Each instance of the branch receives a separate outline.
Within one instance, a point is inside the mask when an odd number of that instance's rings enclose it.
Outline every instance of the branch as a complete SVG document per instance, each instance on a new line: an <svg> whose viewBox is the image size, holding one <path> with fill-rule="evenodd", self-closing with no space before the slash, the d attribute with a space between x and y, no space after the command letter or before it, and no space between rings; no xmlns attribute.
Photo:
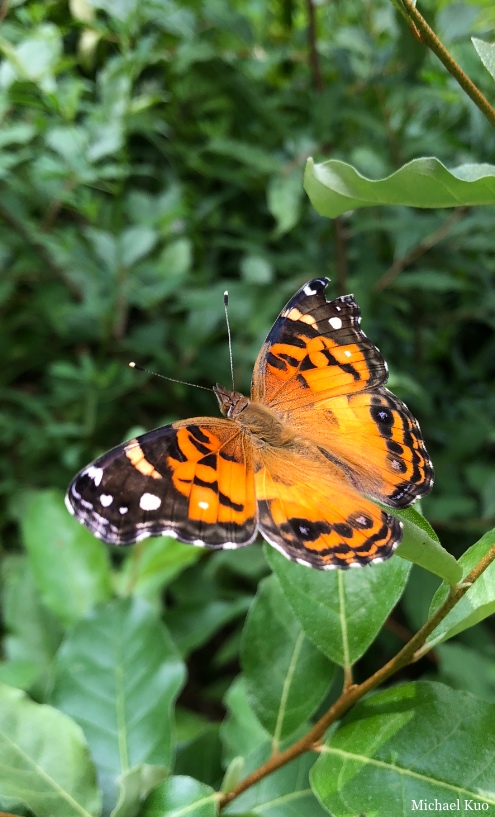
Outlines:
<svg viewBox="0 0 495 817"><path fill-rule="evenodd" d="M398 0L405 12L406 19L413 24L414 35L435 54L449 72L463 89L492 125L495 126L495 111L486 98L461 68L439 39L415 6L413 0Z"/></svg>
<svg viewBox="0 0 495 817"><path fill-rule="evenodd" d="M495 559L495 544L462 582L451 588L448 597L427 622L394 657L376 672L361 683L347 688L330 708L313 726L304 736L279 754L271 756L268 761L250 774L231 791L222 795L219 801L219 809L223 808L245 791L275 771L307 751L315 750L328 728L347 713L350 708L363 697L405 666L414 662L426 652L426 640L472 585Z"/></svg>
<svg viewBox="0 0 495 817"><path fill-rule="evenodd" d="M31 229L19 219L0 201L0 219L3 219L8 224L35 253L52 273L56 277L60 278L68 288L74 298L81 301L81 293L79 287L68 277L63 269L57 264L49 250L42 241L35 238Z"/></svg>
<svg viewBox="0 0 495 817"><path fill-rule="evenodd" d="M415 261L447 236L452 228L468 211L468 207L462 206L454 210L440 227L422 240L404 256L396 260L389 268L375 283L372 289L376 292L388 287L404 268Z"/></svg>
<svg viewBox="0 0 495 817"><path fill-rule="evenodd" d="M315 91L319 93L323 92L323 83L317 48L317 42L316 19L315 10L313 0L306 0L306 4L308 17L308 31L309 55L313 86Z"/></svg>

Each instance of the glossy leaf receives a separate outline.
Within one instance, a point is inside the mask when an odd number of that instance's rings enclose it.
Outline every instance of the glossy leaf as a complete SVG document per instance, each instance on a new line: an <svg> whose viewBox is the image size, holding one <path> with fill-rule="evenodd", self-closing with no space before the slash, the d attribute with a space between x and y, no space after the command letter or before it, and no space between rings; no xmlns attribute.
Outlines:
<svg viewBox="0 0 495 817"><path fill-rule="evenodd" d="M315 753L306 753L268 776L242 794L224 809L222 814L231 815L261 815L261 817L317 817L322 817L326 814L311 790L308 774L316 759ZM268 744L252 753L246 762L245 775L260 767L270 757L271 748Z"/></svg>
<svg viewBox="0 0 495 817"><path fill-rule="evenodd" d="M492 562L428 638L428 643L433 646L461 632L465 629L474 625L495 612L495 561ZM495 529L492 529L462 555L459 561L464 579L495 543ZM449 589L444 583L440 587L433 598L430 612L430 616L447 597Z"/></svg>
<svg viewBox="0 0 495 817"><path fill-rule="evenodd" d="M217 817L217 803L219 795L210 787L188 776L173 776L158 786L149 797L141 813L141 817Z"/></svg>
<svg viewBox="0 0 495 817"><path fill-rule="evenodd" d="M487 164L466 164L450 170L435 157L413 159L386 178L375 180L366 178L350 165L337 159L315 164L311 157L307 163L305 173L305 188L314 207L320 215L334 218L350 210L379 205L400 205L423 208L441 208L495 203L495 166Z"/></svg>
<svg viewBox="0 0 495 817"><path fill-rule="evenodd" d="M450 584L454 584L461 579L462 571L454 557L443 548L428 521L414 508L409 508L397 513L403 523L403 538L396 551L397 555L420 566L441 577Z"/></svg>
<svg viewBox="0 0 495 817"><path fill-rule="evenodd" d="M494 80L495 78L495 47L493 43L489 43L480 39L473 37L472 42L482 62L491 75Z"/></svg>
<svg viewBox="0 0 495 817"><path fill-rule="evenodd" d="M220 735L224 748L223 758L226 765L231 762L237 757L244 757L268 741L268 734L261 724L253 711L248 699L245 680L243 676L239 675L230 686L224 698L224 703L227 709L227 715L220 728Z"/></svg>
<svg viewBox="0 0 495 817"><path fill-rule="evenodd" d="M256 597L249 611L243 633L241 657L249 701L259 720L272 736L275 745L290 735L311 716L327 692L332 681L334 666L309 640L292 610L275 576L270 576L261 583Z"/></svg>
<svg viewBox="0 0 495 817"><path fill-rule="evenodd" d="M28 554L32 573L43 603L65 626L78 620L95 604L108 598L111 593L110 565L106 546L70 516L65 507L62 493L53 489L29 493L21 519L23 538Z"/></svg>
<svg viewBox="0 0 495 817"><path fill-rule="evenodd" d="M133 593L146 599L151 603L158 602L161 591L175 578L190 565L197 561L202 555L200 548L186 547L181 543L169 537L157 537L138 544L129 553L118 579L118 585L122 594Z"/></svg>
<svg viewBox="0 0 495 817"><path fill-rule="evenodd" d="M495 705L484 702L467 693L452 690L439 683L420 682L401 685L373 695L356 705L329 739L311 774L312 787L323 805L335 817L354 817L361 813L383 817L408 817L424 803L433 811L435 802L448 804L443 808L465 814L474 809L488 811L495 806Z"/></svg>
<svg viewBox="0 0 495 817"><path fill-rule="evenodd" d="M52 707L35 703L18 690L3 686L0 690L0 802L5 798L24 803L37 817L97 817L101 811L101 796L96 784L95 769L82 730L73 720Z"/></svg>
<svg viewBox="0 0 495 817"><path fill-rule="evenodd" d="M324 571L312 570L288 561L273 549L267 546L266 556L279 581L289 603L306 634L326 656L342 666L349 666L359 659L373 641L400 597L405 586L411 565L395 556L385 562L357 569Z"/></svg>
<svg viewBox="0 0 495 817"><path fill-rule="evenodd" d="M112 811L110 817L136 817L139 813L142 802L155 787L168 777L169 772L166 768L155 765L142 764L134 767L120 777L118 781L119 791L119 797L117 805Z"/></svg>
<svg viewBox="0 0 495 817"><path fill-rule="evenodd" d="M82 726L98 768L106 804L115 804L117 781L121 775L142 764L171 767L174 750L174 728L172 716L172 705L184 679L184 667L166 630L151 608L141 599L130 599L114 602L96 609L76 626L62 647L57 660L53 700L60 709L69 714Z"/></svg>

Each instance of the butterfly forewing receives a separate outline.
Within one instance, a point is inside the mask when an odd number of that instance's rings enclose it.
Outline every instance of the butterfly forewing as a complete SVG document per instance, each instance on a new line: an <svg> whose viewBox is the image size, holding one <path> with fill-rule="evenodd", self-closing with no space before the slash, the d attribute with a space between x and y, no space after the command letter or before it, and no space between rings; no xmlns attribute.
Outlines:
<svg viewBox="0 0 495 817"><path fill-rule="evenodd" d="M350 294L328 302L324 294L328 279L315 279L300 289L285 307L266 338L255 365L252 386L252 399L269 405L276 410L287 410L303 407L309 408L318 401L375 387L386 381L388 371L379 350L370 342L360 328L361 314L358 306Z"/></svg>
<svg viewBox="0 0 495 817"><path fill-rule="evenodd" d="M250 543L256 535L257 517L251 449L239 427L228 419L196 418L157 429L117 447L96 460L73 479L67 494L67 505L70 511L98 537L111 544L129 544L147 537L168 534L188 543L216 548L237 547Z"/></svg>

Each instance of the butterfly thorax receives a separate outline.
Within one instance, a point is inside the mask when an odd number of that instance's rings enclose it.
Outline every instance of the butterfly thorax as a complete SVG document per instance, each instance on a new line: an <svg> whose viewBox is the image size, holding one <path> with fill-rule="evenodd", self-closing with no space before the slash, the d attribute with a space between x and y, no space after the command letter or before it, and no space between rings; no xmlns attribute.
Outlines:
<svg viewBox="0 0 495 817"><path fill-rule="evenodd" d="M250 434L254 445L268 445L278 448L293 444L296 435L273 410L266 406L252 401L241 393L228 390L217 384L214 389L222 414L238 423L244 430Z"/></svg>

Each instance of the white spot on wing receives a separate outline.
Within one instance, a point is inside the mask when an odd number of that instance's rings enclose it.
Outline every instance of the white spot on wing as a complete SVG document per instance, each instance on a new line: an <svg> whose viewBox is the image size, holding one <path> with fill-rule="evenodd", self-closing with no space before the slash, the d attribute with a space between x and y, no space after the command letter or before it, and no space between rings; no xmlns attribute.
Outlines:
<svg viewBox="0 0 495 817"><path fill-rule="evenodd" d="M101 506L108 507L112 504L114 498L112 495L101 494L100 497Z"/></svg>
<svg viewBox="0 0 495 817"><path fill-rule="evenodd" d="M342 328L342 319L338 317L331 317L328 322L331 325L333 329L337 330Z"/></svg>
<svg viewBox="0 0 495 817"><path fill-rule="evenodd" d="M139 504L142 510L148 511L152 511L157 510L160 506L162 502L159 496L146 492L142 495L140 499Z"/></svg>
<svg viewBox="0 0 495 817"><path fill-rule="evenodd" d="M128 507L124 506L120 506L122 507L119 507L119 513L123 515L124 514L128 512Z"/></svg>
<svg viewBox="0 0 495 817"><path fill-rule="evenodd" d="M95 485L98 486L100 485L103 475L103 469L90 465L81 475L86 476L90 479L92 479Z"/></svg>
<svg viewBox="0 0 495 817"><path fill-rule="evenodd" d="M307 294L308 298L310 296L317 294L317 292L316 290L312 290L310 286L308 285L306 285L303 290L306 296Z"/></svg>

